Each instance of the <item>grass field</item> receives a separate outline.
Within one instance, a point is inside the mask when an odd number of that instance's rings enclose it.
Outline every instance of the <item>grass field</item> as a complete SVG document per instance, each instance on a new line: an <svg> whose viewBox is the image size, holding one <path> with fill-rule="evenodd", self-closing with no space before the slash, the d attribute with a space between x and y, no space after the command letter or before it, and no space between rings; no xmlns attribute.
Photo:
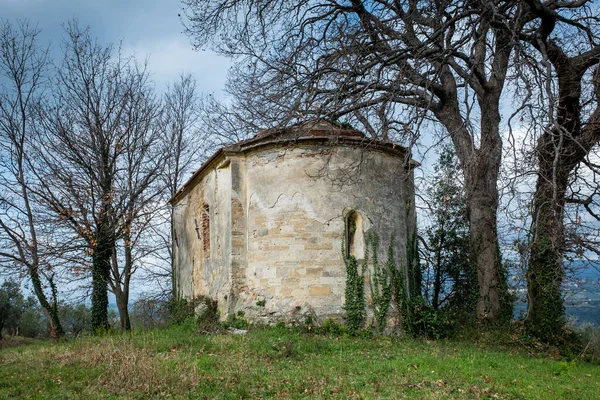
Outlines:
<svg viewBox="0 0 600 400"><path fill-rule="evenodd" d="M367 398L467 399L478 398L524 399L600 399L600 366L578 361L569 361L549 356L528 354L528 349L514 346L503 348L488 338L483 342L431 341L383 337L365 338L305 334L281 328L251 330L247 335L202 335L195 332L193 326L181 326L166 330L83 338L61 342L40 342L0 349L0 399L14 398L85 399L129 398L145 399L162 398L238 399L243 398Z"/></svg>

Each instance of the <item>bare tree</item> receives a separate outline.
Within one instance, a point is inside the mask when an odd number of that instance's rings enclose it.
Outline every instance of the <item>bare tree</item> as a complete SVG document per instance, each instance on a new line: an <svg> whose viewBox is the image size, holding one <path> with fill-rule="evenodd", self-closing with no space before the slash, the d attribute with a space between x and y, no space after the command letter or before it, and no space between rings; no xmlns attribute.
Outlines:
<svg viewBox="0 0 600 400"><path fill-rule="evenodd" d="M182 74L174 84L168 87L164 97L163 111L161 122L165 138L165 153L169 154L162 178L169 199L173 197L182 184L205 157L205 144L204 139L201 135L199 126L201 109L201 105L196 82L192 76ZM172 286L172 294L176 294L176 277L172 268L173 264L172 239L174 237L173 212L172 207L169 211L169 229L165 230L158 228L157 232L162 239L163 248L168 256L169 274Z"/></svg>
<svg viewBox="0 0 600 400"><path fill-rule="evenodd" d="M183 182L192 172L192 168L197 167L203 156L203 144L199 137L201 132L199 127L201 107L200 99L198 95L196 80L190 74L184 75L182 74L174 84L168 87L164 96L163 127L167 137L166 144L173 160L166 168L164 179L169 192L169 196L173 196Z"/></svg>
<svg viewBox="0 0 600 400"><path fill-rule="evenodd" d="M52 252L60 252L53 244L51 235L46 230L50 225L44 225L46 215L36 202L31 186L35 178L33 171L36 167L37 161L34 156L35 130L32 112L42 96L48 64L48 51L40 48L36 42L40 30L31 26L25 21L20 21L15 28L9 22L3 22L0 28L0 266L15 266L19 270L24 268L33 287L35 294L50 325L50 334L53 338L65 335L58 316L57 287L55 281L55 269L51 258Z"/></svg>
<svg viewBox="0 0 600 400"><path fill-rule="evenodd" d="M589 195L583 198L574 193L569 194L569 186L573 181L576 170L583 162L594 168L593 163L587 158L591 151L600 141L600 71L598 67L600 60L600 22L597 5L589 1L565 2L542 2L535 0L526 0L526 12L530 22L519 37L535 51L533 58L541 58L541 64L537 72L543 77L545 98L547 106L541 109L542 120L547 123L536 145L537 171L537 182L533 200L531 240L528 270L528 297L529 303L527 322L529 329L540 338L550 340L554 334L559 334L564 324L564 311L561 286L564 277L563 260L565 253L565 239L564 220L567 201L587 205L591 204L596 189Z"/></svg>
<svg viewBox="0 0 600 400"><path fill-rule="evenodd" d="M520 2L506 1L388 1L366 2L357 0L284 2L245 0L184 0L187 31L199 47L211 42L215 49L238 60L229 89L238 99L236 104L263 124L286 123L309 115L353 119L362 123L373 136L384 139L406 137L428 119L439 122L448 132L464 170L470 229L470 245L472 261L477 270L479 290L476 314L483 319L492 319L509 314L511 305L506 302L498 248L497 225L498 192L497 181L501 159L500 100L506 80L510 57L516 43L515 36L525 23ZM371 115L383 122L375 127L370 121Z"/></svg>
<svg viewBox="0 0 600 400"><path fill-rule="evenodd" d="M122 127L127 133L123 138L122 144L124 151L122 156L118 161L118 167L115 175L113 217L117 222L117 242L113 253L109 284L109 288L115 295L120 318L121 328L127 330L131 328L128 309L131 277L143 263L145 258L155 253L151 246L144 242L144 235L164 206L162 195L165 189L159 181L169 155L163 151L163 137L158 125L159 103L153 96L153 90L148 84L148 76L145 67L133 65L133 69L124 71L129 81L129 98L122 117Z"/></svg>
<svg viewBox="0 0 600 400"><path fill-rule="evenodd" d="M108 325L107 312L109 283L117 298L123 327L128 328L127 306L130 278L134 270L132 254L138 228L146 216L147 208L155 199L154 184L165 157L157 149L158 133L153 129L152 121L156 114L156 106L148 80L148 72L133 59L116 55L113 46L101 46L92 39L88 29L81 29L75 21L66 25L67 39L64 43L64 60L57 72L55 96L51 105L45 108L42 117L46 133L37 156L43 160L44 168L37 171L40 186L36 193L43 199L45 205L85 243L92 262L92 330L105 329ZM122 270L117 259L117 243L121 240L125 245Z"/></svg>
<svg viewBox="0 0 600 400"><path fill-rule="evenodd" d="M196 80L189 74L182 74L175 83L168 86L164 95L160 126L164 135L164 152L169 157L164 169L161 180L165 188L165 193L170 200L185 182L209 155L217 149L227 144L247 138L254 131L233 107L218 100L211 94L202 94L198 92ZM176 277L172 268L173 262L172 242L174 235L172 222L174 209L169 208L168 213L163 213L163 219L152 225L152 231L155 238L160 238L161 246L155 246L154 257L158 262L153 265L148 275L163 281L168 277L171 283L169 295L176 294Z"/></svg>

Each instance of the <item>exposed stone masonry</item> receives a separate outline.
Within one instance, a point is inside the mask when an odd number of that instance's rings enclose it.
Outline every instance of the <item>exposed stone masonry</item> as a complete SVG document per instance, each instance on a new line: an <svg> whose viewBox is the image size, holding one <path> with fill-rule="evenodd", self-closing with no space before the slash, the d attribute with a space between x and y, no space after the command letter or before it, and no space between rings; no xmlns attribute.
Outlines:
<svg viewBox="0 0 600 400"><path fill-rule="evenodd" d="M179 295L188 298L202 295L216 299L223 319L242 310L251 321L270 323L280 320L301 322L309 314L313 319L340 318L344 312L345 265L341 257L345 231L345 216L354 211L362 222L355 240L364 240L364 235L369 229L378 234L382 242L380 258L385 259L389 242L394 236L393 247L397 266L406 265L407 236L414 234L415 224L413 180L407 152L403 148L386 143L369 141L356 131L342 129L332 124L321 122L288 130L263 132L252 139L234 144L217 152L190 180L173 199L177 242L174 247ZM197 237L195 221L201 221L201 241Z"/></svg>

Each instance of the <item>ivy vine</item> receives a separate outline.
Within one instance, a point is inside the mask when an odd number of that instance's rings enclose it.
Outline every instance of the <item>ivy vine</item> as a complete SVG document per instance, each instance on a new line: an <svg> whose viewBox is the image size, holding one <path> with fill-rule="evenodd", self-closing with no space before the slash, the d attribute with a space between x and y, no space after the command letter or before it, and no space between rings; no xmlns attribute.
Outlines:
<svg viewBox="0 0 600 400"><path fill-rule="evenodd" d="M351 333L355 333L363 327L366 316L366 305L364 297L364 271L359 271L358 260L352 255L348 255L344 257L347 275L346 282L345 297L346 324L348 329Z"/></svg>

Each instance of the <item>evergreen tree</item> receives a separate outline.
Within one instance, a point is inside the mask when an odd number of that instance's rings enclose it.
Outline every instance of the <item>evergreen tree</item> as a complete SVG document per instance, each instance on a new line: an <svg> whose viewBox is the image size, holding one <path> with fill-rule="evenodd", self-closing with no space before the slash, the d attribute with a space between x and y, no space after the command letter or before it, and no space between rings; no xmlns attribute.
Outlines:
<svg viewBox="0 0 600 400"><path fill-rule="evenodd" d="M6 328L10 333L14 334L18 331L18 326L24 306L24 298L20 291L19 284L13 281L5 281L0 287L0 339L2 339L2 330Z"/></svg>
<svg viewBox="0 0 600 400"><path fill-rule="evenodd" d="M444 145L440 152L439 159L434 168L435 175L427 191L431 221L431 226L426 230L425 237L427 244L424 255L425 263L425 296L429 301L434 309L450 308L473 311L477 301L477 282L476 272L469 264L469 225L464 186L462 182L462 171L452 147L448 145Z"/></svg>

